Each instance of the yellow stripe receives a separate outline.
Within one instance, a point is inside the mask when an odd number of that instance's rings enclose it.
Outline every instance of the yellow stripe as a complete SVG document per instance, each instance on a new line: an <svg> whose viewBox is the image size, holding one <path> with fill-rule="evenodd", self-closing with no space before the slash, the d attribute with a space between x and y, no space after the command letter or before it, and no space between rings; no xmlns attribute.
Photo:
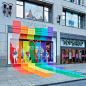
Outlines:
<svg viewBox="0 0 86 86"><path fill-rule="evenodd" d="M32 68L39 71L46 73L54 73L54 72L43 69L40 68L35 66L29 66Z"/></svg>

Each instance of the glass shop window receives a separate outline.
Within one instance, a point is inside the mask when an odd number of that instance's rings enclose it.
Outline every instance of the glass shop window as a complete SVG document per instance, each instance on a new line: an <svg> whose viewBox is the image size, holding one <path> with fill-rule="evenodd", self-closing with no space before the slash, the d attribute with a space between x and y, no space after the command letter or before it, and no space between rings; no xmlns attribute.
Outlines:
<svg viewBox="0 0 86 86"><path fill-rule="evenodd" d="M83 29L83 22L84 24L83 19L84 15L82 14L72 13L74 12L63 11L62 16L63 21L62 19L63 25L64 25L72 27L81 28Z"/></svg>
<svg viewBox="0 0 86 86"><path fill-rule="evenodd" d="M40 4L36 4L31 2L23 1L19 1L17 0L16 3L16 17L23 18L31 20L40 21L46 22L50 22L50 21L51 11L50 13L51 9L50 11L50 6L45 6Z"/></svg>
<svg viewBox="0 0 86 86"><path fill-rule="evenodd" d="M18 17L23 18L23 1L16 1L16 17Z"/></svg>

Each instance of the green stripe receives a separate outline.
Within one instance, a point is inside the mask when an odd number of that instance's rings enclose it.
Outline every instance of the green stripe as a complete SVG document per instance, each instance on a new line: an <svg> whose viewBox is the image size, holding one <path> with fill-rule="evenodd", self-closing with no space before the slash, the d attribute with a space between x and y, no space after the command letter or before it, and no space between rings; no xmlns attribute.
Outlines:
<svg viewBox="0 0 86 86"><path fill-rule="evenodd" d="M75 78L84 78L85 76L78 75L74 74L61 71L57 70L53 68L53 69L41 66L36 65L38 66L36 67L39 67L43 69L44 69L54 72L65 75Z"/></svg>

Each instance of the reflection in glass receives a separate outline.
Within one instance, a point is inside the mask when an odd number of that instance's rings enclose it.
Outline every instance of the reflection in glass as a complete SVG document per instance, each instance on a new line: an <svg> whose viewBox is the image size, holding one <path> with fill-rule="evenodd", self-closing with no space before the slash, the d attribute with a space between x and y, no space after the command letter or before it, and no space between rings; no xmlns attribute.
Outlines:
<svg viewBox="0 0 86 86"><path fill-rule="evenodd" d="M85 63L85 52L86 51L82 50L82 63Z"/></svg>
<svg viewBox="0 0 86 86"><path fill-rule="evenodd" d="M62 15L63 21L63 25L65 25L65 12L62 13L63 17Z"/></svg>
<svg viewBox="0 0 86 86"><path fill-rule="evenodd" d="M65 49L62 49L62 64L65 64L66 60L65 53Z"/></svg>
<svg viewBox="0 0 86 86"><path fill-rule="evenodd" d="M16 4L21 5L23 5L23 1L16 1Z"/></svg>
<svg viewBox="0 0 86 86"><path fill-rule="evenodd" d="M81 64L82 60L82 50L79 50L79 61Z"/></svg>
<svg viewBox="0 0 86 86"><path fill-rule="evenodd" d="M27 2L25 2L25 18L33 20L43 21L43 7L41 6L39 6L35 4Z"/></svg>
<svg viewBox="0 0 86 86"><path fill-rule="evenodd" d="M66 12L66 25L68 26L77 27L78 29L78 14L74 14L73 12L73 14L69 12Z"/></svg>
<svg viewBox="0 0 86 86"><path fill-rule="evenodd" d="M69 62L71 65L72 61L72 51L73 50L69 49Z"/></svg>
<svg viewBox="0 0 86 86"><path fill-rule="evenodd" d="M78 14L73 14L72 21L73 22L75 23L71 25L73 25L73 26L78 28Z"/></svg>
<svg viewBox="0 0 86 86"><path fill-rule="evenodd" d="M69 62L69 60L68 49L66 49L66 64L70 63Z"/></svg>
<svg viewBox="0 0 86 86"><path fill-rule="evenodd" d="M46 11L50 11L50 9L46 7L44 7L45 12Z"/></svg>
<svg viewBox="0 0 86 86"><path fill-rule="evenodd" d="M70 12L66 12L66 26L71 26L71 13Z"/></svg>
<svg viewBox="0 0 86 86"><path fill-rule="evenodd" d="M83 30L83 16L79 16L79 28L82 28Z"/></svg>
<svg viewBox="0 0 86 86"><path fill-rule="evenodd" d="M77 63L76 62L75 50L72 50L72 53L73 63Z"/></svg>
<svg viewBox="0 0 86 86"><path fill-rule="evenodd" d="M49 22L49 12L46 12L45 10L44 15L44 20L45 22Z"/></svg>
<svg viewBox="0 0 86 86"><path fill-rule="evenodd" d="M85 51L85 64L86 62L86 49Z"/></svg>
<svg viewBox="0 0 86 86"><path fill-rule="evenodd" d="M80 51L76 50L76 63L80 62L79 61L79 52Z"/></svg>
<svg viewBox="0 0 86 86"><path fill-rule="evenodd" d="M16 17L24 18L23 17L23 6L17 5L16 6Z"/></svg>
<svg viewBox="0 0 86 86"><path fill-rule="evenodd" d="M50 9L46 7L44 7L44 21L46 22L50 22Z"/></svg>
<svg viewBox="0 0 86 86"><path fill-rule="evenodd" d="M77 4L80 5L80 0L77 0Z"/></svg>

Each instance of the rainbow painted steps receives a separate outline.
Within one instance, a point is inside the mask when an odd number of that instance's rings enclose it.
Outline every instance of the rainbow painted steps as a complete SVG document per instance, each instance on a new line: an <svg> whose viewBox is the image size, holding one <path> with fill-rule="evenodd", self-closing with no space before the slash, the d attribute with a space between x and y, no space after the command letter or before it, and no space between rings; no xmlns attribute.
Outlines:
<svg viewBox="0 0 86 86"><path fill-rule="evenodd" d="M36 70L32 68L29 66L28 65L30 64L23 65L25 64L21 64L21 67L28 71L33 73L39 76L44 78L47 77L53 77L53 75L48 74L41 71Z"/></svg>
<svg viewBox="0 0 86 86"><path fill-rule="evenodd" d="M17 64L16 66L16 64L12 66L20 67L22 70L22 67L24 72L23 73L16 68L15 69L19 72L25 75L25 73L28 74L35 74L39 76L44 78L48 77L52 77L54 76L47 73L57 73L61 74L75 78L84 78L85 76L79 75L84 73L81 73L73 71L66 70L65 68L61 67L59 67L52 64L54 63L30 63L28 64ZM27 73L27 71L28 71L28 72Z"/></svg>
<svg viewBox="0 0 86 86"><path fill-rule="evenodd" d="M50 63L43 63L41 64L35 64L38 66L45 66L49 68L58 70L70 73L78 75L83 74L83 73L72 71L64 69L66 68L55 66L57 65L53 65L53 63L49 64Z"/></svg>
<svg viewBox="0 0 86 86"><path fill-rule="evenodd" d="M75 72L73 73L73 71L72 72L70 72L69 71L68 72L66 71L66 72L64 70L61 70L59 69L58 71L57 68L54 67L51 67L49 65L42 65L41 63L40 65L36 65L36 66L46 70L48 70L53 72L55 72L60 74L66 75L74 78L84 78L86 76L78 75L79 73L76 72L76 73ZM74 74L75 73L75 74ZM82 74L82 73L81 74Z"/></svg>

